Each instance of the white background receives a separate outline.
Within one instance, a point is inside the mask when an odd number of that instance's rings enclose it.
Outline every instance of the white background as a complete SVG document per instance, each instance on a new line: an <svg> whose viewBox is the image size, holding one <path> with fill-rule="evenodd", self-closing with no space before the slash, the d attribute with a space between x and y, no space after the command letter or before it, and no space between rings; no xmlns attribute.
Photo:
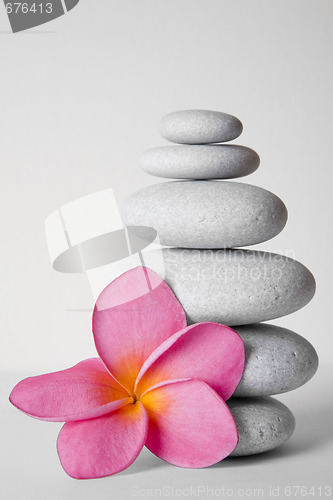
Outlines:
<svg viewBox="0 0 333 500"><path fill-rule="evenodd" d="M329 0L105 0L81 0L75 9L59 19L35 29L12 35L4 9L0 4L1 80L1 131L0 135L1 195L1 366L13 383L25 376L64 368L95 354L91 334L90 313L72 310L91 308L89 286L83 277L58 274L51 268L44 233L44 222L48 214L64 203L110 186L114 189L119 205L134 191L148 184L160 181L138 170L137 159L144 150L167 143L158 134L158 123L163 114L180 109L200 108L225 111L241 118L245 132L234 142L254 148L262 158L258 171L242 180L271 190L283 199L289 211L288 225L280 235L259 247L270 251L291 252L314 273L318 287L316 296L306 308L273 323L290 328L310 340L318 352L322 370L293 400L306 411L314 394L320 394L333 356L333 337L331 329L332 292L332 173L333 3ZM6 405L6 412L30 433L31 425L42 425L10 411ZM36 498L28 488L25 498ZM315 427L319 419L308 415ZM293 401L288 393L282 401ZM73 497L66 492L57 498ZM59 470L60 485L65 475ZM297 417L297 406L290 405Z"/></svg>

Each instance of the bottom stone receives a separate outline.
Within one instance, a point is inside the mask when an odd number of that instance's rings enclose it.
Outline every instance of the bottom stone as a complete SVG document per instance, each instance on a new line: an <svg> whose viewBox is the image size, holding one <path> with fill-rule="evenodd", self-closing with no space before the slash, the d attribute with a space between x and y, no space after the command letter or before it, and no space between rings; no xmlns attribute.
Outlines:
<svg viewBox="0 0 333 500"><path fill-rule="evenodd" d="M239 435L239 442L237 446L230 456L244 456L256 454L271 450L279 446L288 440L291 436L295 428L295 420L291 411L283 404L279 401L271 397L259 397L255 398L232 398L226 401L235 419Z"/></svg>

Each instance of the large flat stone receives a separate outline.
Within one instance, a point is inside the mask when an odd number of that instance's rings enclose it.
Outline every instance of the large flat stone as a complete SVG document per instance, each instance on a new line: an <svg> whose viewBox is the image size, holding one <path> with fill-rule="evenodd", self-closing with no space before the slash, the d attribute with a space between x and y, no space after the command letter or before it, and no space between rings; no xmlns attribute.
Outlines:
<svg viewBox="0 0 333 500"><path fill-rule="evenodd" d="M170 286L186 311L188 324L204 321L214 321L229 325L245 325L265 321L287 315L305 306L315 294L315 279L307 268L297 261L282 255L259 251L238 249L220 250L173 249L144 250L141 260L135 255L114 264L110 280L129 269L143 264L157 272Z"/></svg>
<svg viewBox="0 0 333 500"><path fill-rule="evenodd" d="M244 342L246 359L244 372L241 380L234 394L241 397L274 395L293 390L305 384L315 373L318 367L318 356L312 345L303 337L288 329L268 324L254 324L250 325L232 327L240 336Z"/></svg>
<svg viewBox="0 0 333 500"><path fill-rule="evenodd" d="M265 252L246 250L200 250L178 249L166 249L162 250L164 267L159 259L160 251L155 252L146 262L161 275L173 290L185 309L190 324L202 321L214 321L229 325L238 325L254 323L272 319L287 315L299 309L307 304L313 296L315 291L315 281L309 270L299 262L281 255Z"/></svg>
<svg viewBox="0 0 333 500"><path fill-rule="evenodd" d="M291 436L295 428L295 420L293 414L284 404L273 398L269 397L263 398L232 398L226 401L235 419L239 435L239 442L235 449L230 456L244 456L256 454L271 450L286 442Z"/></svg>
<svg viewBox="0 0 333 500"><path fill-rule="evenodd" d="M124 204L122 210L123 219L125 224L131 226L149 226L156 230L162 245L189 248L226 248L253 245L271 239L281 231L285 225L287 218L287 210L282 201L274 194L259 187L243 183L223 181L173 181L152 185L144 188L130 196Z"/></svg>

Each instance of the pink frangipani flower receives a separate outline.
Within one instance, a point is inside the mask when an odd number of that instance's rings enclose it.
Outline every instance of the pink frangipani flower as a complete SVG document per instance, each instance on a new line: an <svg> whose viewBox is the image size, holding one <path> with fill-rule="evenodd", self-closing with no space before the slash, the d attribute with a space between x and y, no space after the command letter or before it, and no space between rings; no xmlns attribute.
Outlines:
<svg viewBox="0 0 333 500"><path fill-rule="evenodd" d="M182 467L202 468L218 462L230 454L238 443L238 431L233 417L225 402L232 394L240 381L244 367L244 345L239 336L227 326L210 322L187 326L185 312L169 287L155 272L143 267L138 267L125 273L108 285L97 299L93 315L93 330L96 347L100 358L87 359L66 370L25 379L16 385L10 396L10 401L23 412L38 419L65 422L58 436L57 449L63 469L73 478L97 478L117 473L131 465L145 444L155 455L170 463Z"/></svg>

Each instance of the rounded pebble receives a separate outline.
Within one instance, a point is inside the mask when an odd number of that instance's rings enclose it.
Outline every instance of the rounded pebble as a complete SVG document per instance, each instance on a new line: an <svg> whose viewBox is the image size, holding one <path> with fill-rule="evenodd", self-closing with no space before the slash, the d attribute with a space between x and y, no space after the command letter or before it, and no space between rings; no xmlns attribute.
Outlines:
<svg viewBox="0 0 333 500"><path fill-rule="evenodd" d="M146 187L130 196L124 204L122 211L124 223L130 226L147 226L156 229L161 245L188 248L226 248L253 245L270 239L277 235L285 226L287 219L287 209L281 200L274 194L259 187L243 183L223 181L170 181Z"/></svg>
<svg viewBox="0 0 333 500"><path fill-rule="evenodd" d="M231 115L221 112L205 110L184 110L171 113L162 118L160 125L160 132L163 137L169 141L182 144L201 144L225 142L235 139L242 133L243 127L239 119Z"/></svg>
<svg viewBox="0 0 333 500"><path fill-rule="evenodd" d="M181 146L176 146L156 147L145 152L140 158L139 163L143 170L152 175L159 177L178 179L224 179L241 177L253 173L258 167L260 163L260 159L257 153L250 148L238 145L183 145Z"/></svg>
<svg viewBox="0 0 333 500"><path fill-rule="evenodd" d="M253 324L244 326L237 326L233 328L240 336L244 342L246 359L244 372L241 380L234 394L236 397L264 396L278 394L293 390L301 386L311 379L318 367L318 356L312 345L303 337L288 329L268 324Z"/></svg>
<svg viewBox="0 0 333 500"><path fill-rule="evenodd" d="M259 251L238 249L220 250L196 250L176 249L148 250L142 253L144 265L158 273L172 289L185 310L189 324L205 321L218 322L229 326L236 325L245 325L269 320L287 315L304 307L311 299L315 292L315 279L307 268L297 261L282 255ZM129 268L141 265L134 255L132 257L116 264L115 273L120 274Z"/></svg>
<svg viewBox="0 0 333 500"><path fill-rule="evenodd" d="M235 449L230 456L232 457L252 455L274 449L287 441L293 433L295 428L295 419L292 413L286 406L276 399L269 397L262 398L232 398L226 401L235 419L239 435L239 442Z"/></svg>

